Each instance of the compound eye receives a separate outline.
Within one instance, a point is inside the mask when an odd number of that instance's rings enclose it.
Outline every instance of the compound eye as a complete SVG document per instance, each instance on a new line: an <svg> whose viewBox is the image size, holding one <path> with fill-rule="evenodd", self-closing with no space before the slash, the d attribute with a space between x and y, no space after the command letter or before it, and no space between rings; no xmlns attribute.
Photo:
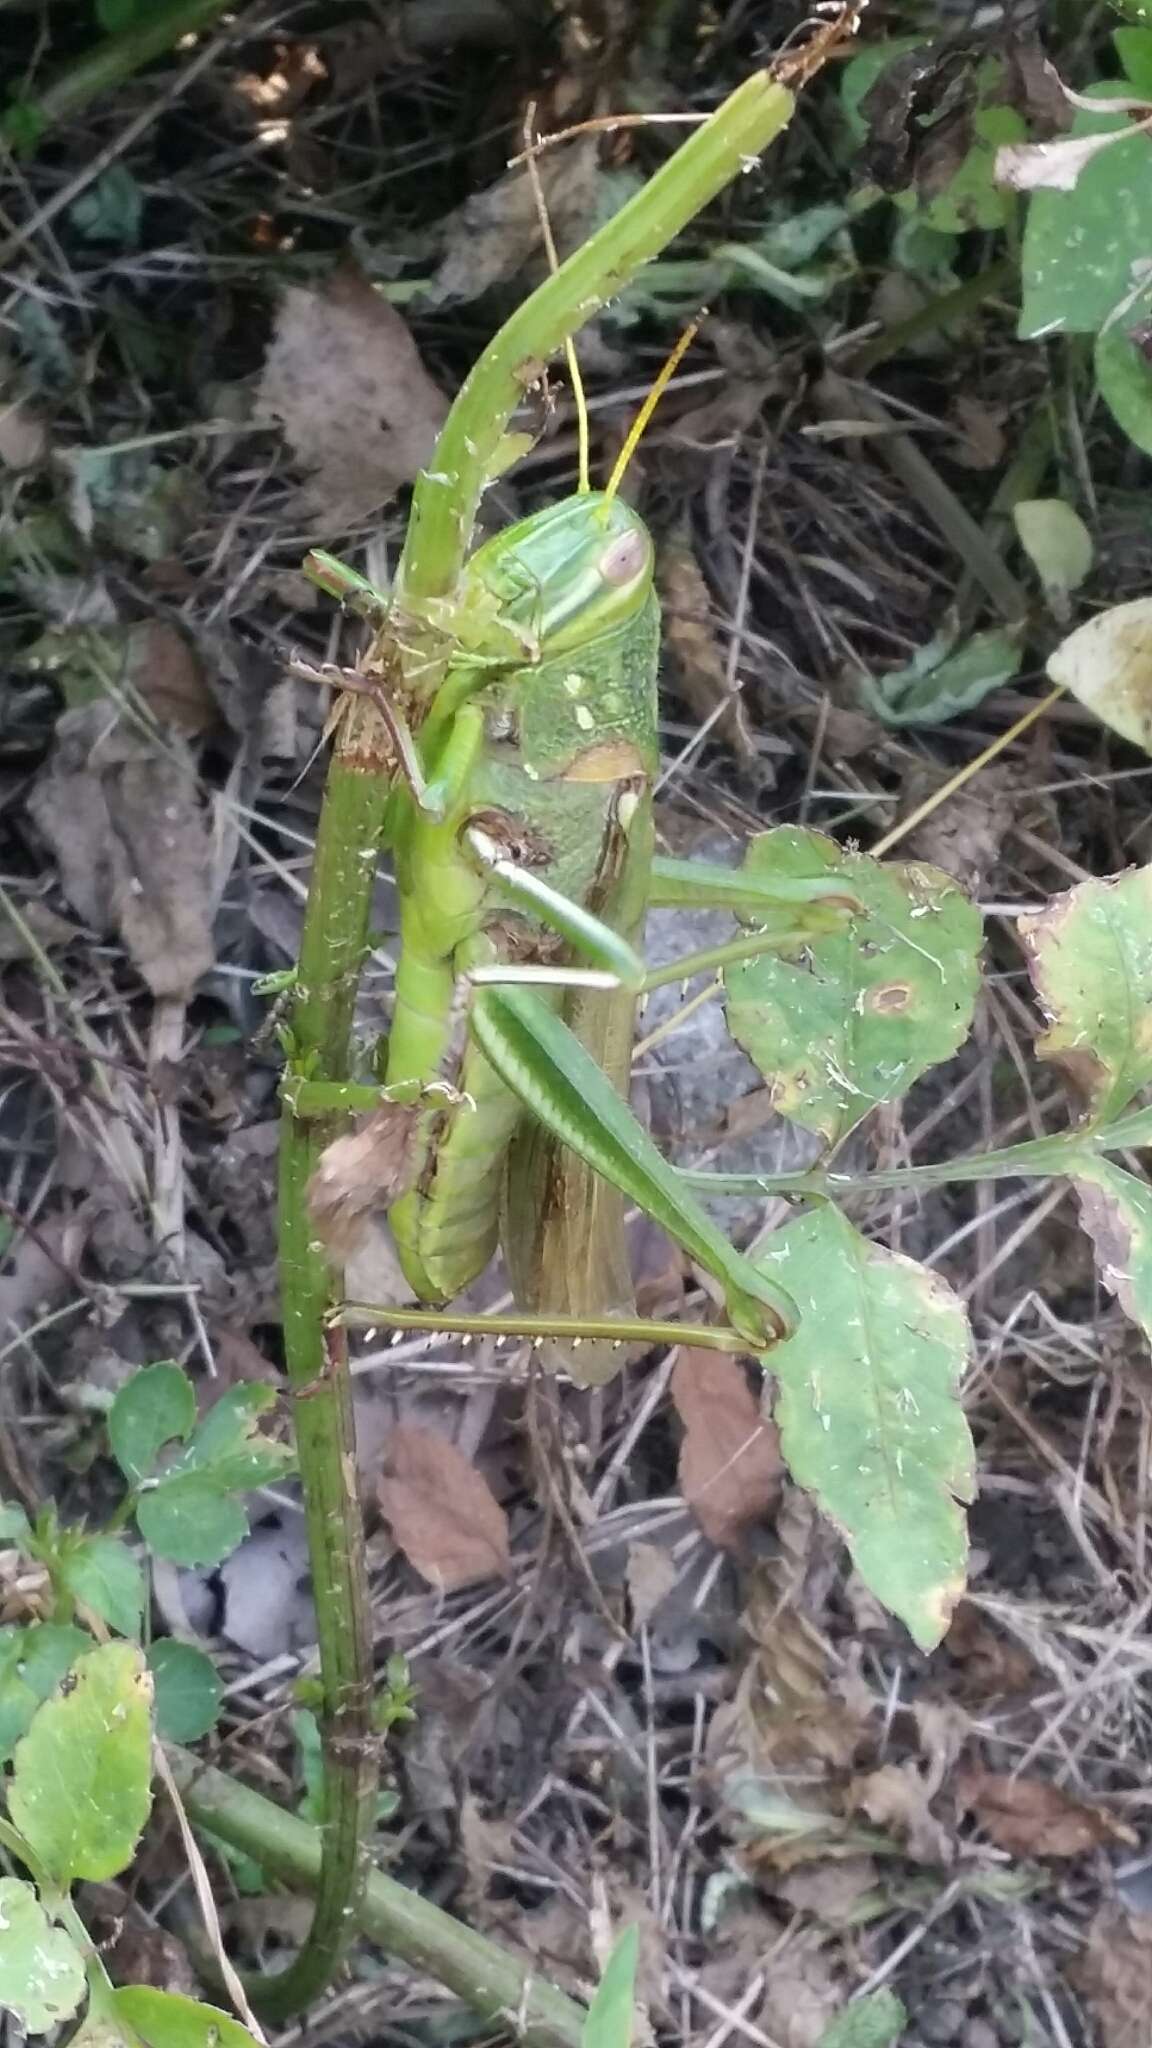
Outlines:
<svg viewBox="0 0 1152 2048"><path fill-rule="evenodd" d="M643 532L633 529L621 533L607 545L598 563L599 574L606 583L621 587L635 580L646 569L649 553L648 543Z"/></svg>

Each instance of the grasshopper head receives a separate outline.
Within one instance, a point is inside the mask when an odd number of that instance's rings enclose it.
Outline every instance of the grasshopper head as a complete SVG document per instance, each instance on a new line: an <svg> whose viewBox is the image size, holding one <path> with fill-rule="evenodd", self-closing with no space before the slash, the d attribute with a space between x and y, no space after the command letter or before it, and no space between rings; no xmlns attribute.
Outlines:
<svg viewBox="0 0 1152 2048"><path fill-rule="evenodd" d="M497 601L503 618L524 631L541 655L560 654L586 645L590 637L636 617L649 601L653 587L654 551L646 526L630 506L601 492L587 492L559 501L494 536L472 558L465 573Z"/></svg>

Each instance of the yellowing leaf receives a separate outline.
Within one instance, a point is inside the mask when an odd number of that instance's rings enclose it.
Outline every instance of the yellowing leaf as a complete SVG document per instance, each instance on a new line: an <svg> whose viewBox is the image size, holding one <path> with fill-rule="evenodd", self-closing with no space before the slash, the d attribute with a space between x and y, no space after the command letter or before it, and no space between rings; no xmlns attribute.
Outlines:
<svg viewBox="0 0 1152 2048"><path fill-rule="evenodd" d="M1091 534L1077 513L1060 498L1019 500L1013 508L1013 517L1021 544L1032 563L1046 593L1058 601L1077 588L1089 573L1094 559L1094 546Z"/></svg>
<svg viewBox="0 0 1152 2048"><path fill-rule="evenodd" d="M1124 1310L1152 1342L1152 1186L1104 1156L1078 1153L1074 1185L1080 1201L1082 1223L1093 1245L1100 1278Z"/></svg>
<svg viewBox="0 0 1152 2048"><path fill-rule="evenodd" d="M52 1878L64 1887L81 1878L99 1882L118 1874L130 1862L151 1806L152 1681L139 1647L125 1642L109 1642L78 1659L55 1695L38 1709L28 1733L16 1747L8 1802L10 1816Z"/></svg>
<svg viewBox="0 0 1152 2048"><path fill-rule="evenodd" d="M1065 685L1077 699L1126 739L1152 754L1152 598L1143 598L1115 606L1087 621L1062 641L1048 661L1047 670L1053 682Z"/></svg>
<svg viewBox="0 0 1152 2048"><path fill-rule="evenodd" d="M1050 900L1041 912L1017 920L1037 995L1050 1021L1035 1043L1038 1056L1061 1064L1085 1097L1091 1113L1105 1119L1118 1113L1152 1077L1152 868L1144 867L1109 879L1088 881Z"/></svg>

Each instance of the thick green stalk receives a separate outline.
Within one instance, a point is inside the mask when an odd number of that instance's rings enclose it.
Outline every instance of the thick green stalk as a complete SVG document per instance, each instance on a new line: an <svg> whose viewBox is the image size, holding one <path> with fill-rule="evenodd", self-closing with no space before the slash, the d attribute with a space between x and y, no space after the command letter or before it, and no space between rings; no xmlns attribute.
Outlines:
<svg viewBox="0 0 1152 2048"><path fill-rule="evenodd" d="M280 1261L284 1338L305 1504L324 1701L325 1828L315 1918L307 1942L290 1969L250 1987L252 2001L269 2017L282 2018L314 1999L330 1980L353 1935L367 1877L367 1846L375 1814L376 1764L372 1721L373 1659L345 1332L329 1319L342 1298L342 1274L328 1259L310 1224L306 1190L320 1154L342 1125L338 1118L303 1120L297 1115L290 1086L285 1090L280 1167ZM320 822L288 1039L289 1074L306 1072L336 1083L347 1077L356 990L368 940L368 918L391 762L381 719L369 701L355 699L348 708L330 770Z"/></svg>
<svg viewBox="0 0 1152 2048"><path fill-rule="evenodd" d="M454 403L430 464L418 480L397 582L402 602L416 610L428 600L451 595L470 541L480 497L496 466L497 450L513 411L561 344L614 296L774 139L792 117L794 96L763 70L750 77L588 244L576 251L507 321L475 366ZM434 675L422 687L435 686Z"/></svg>
<svg viewBox="0 0 1152 2048"><path fill-rule="evenodd" d="M391 1954L448 1987L487 2023L532 2048L580 2048L585 2014L529 1965L378 1870L370 1870L356 1928ZM190 1818L259 1862L262 1867L295 1889L313 1889L323 1860L320 1831L187 1752L170 1746L165 1754Z"/></svg>

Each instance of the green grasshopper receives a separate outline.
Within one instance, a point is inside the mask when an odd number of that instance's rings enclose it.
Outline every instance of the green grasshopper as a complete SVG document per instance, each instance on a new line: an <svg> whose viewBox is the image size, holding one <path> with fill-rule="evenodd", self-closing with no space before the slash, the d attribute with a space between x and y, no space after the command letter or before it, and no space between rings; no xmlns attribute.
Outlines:
<svg viewBox="0 0 1152 2048"><path fill-rule="evenodd" d="M652 541L641 519L618 497L615 477L604 492L582 491L495 535L469 559L454 609L459 643L420 734L408 735L394 703L387 708L404 772L389 818L401 904L401 945L384 1081L390 1097L424 1092L406 1190L388 1211L403 1271L421 1303L444 1304L486 1268L499 1240L520 1308L573 1333L595 1320L628 1318L632 1303L619 1174L600 1156L577 1156L530 1115L491 1055L496 1003L482 983L538 980L555 985L520 996L521 1019L544 1006L558 1011L585 1056L580 1091L586 1103L599 1075L621 1103L626 1099L638 993L650 982L635 951L650 902L724 903L756 917L760 929L737 950L780 944L841 917L850 904L802 881L765 891L729 871L653 858L652 788L658 765L657 686L659 627ZM745 1342L762 1349L790 1328L790 1304L741 1259L681 1190L679 1234L726 1283ZM551 1355L588 1382L616 1369L621 1339L584 1341L577 1362L570 1341ZM341 565L313 556L311 572L338 589ZM462 983L477 989L465 1033L456 994ZM676 979L707 963L698 957L677 964ZM573 953L598 963L581 971Z"/></svg>

